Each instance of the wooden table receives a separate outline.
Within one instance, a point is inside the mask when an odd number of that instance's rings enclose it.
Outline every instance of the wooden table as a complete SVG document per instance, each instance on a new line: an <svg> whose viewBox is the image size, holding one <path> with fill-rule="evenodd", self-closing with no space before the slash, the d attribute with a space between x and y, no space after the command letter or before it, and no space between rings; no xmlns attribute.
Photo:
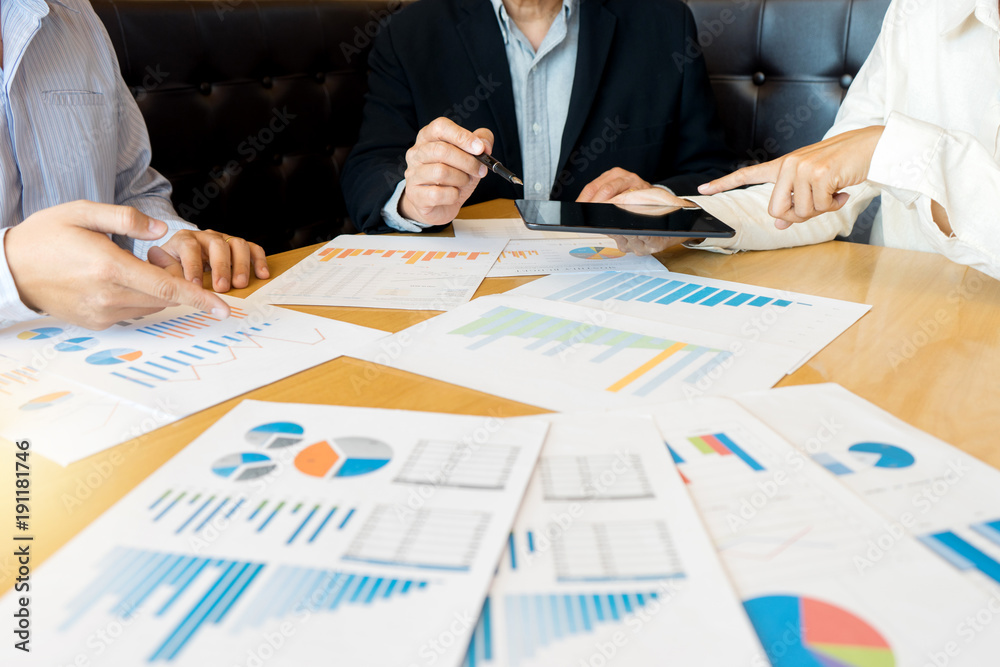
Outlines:
<svg viewBox="0 0 1000 667"><path fill-rule="evenodd" d="M938 255L835 242L814 246L728 256L680 249L658 256L673 271L872 304L871 312L779 386L833 381L903 419L999 467L1000 399L1000 283L972 269L953 263ZM273 401L315 403L506 416L537 414L545 410L400 371L383 369L349 358L339 358L219 405L64 468L36 455L31 456L32 478L33 571L47 557L244 398ZM0 443L0 545L0 593L7 591L16 575L12 555L14 446L8 442ZM324 307L295 307L301 311L395 332L438 314L426 312ZM499 201L466 208L462 218L515 217L512 202ZM270 257L271 274L276 276L315 250L313 246ZM486 280L476 296L506 291L535 278L507 278ZM263 283L255 280L250 287L232 294L246 297Z"/></svg>

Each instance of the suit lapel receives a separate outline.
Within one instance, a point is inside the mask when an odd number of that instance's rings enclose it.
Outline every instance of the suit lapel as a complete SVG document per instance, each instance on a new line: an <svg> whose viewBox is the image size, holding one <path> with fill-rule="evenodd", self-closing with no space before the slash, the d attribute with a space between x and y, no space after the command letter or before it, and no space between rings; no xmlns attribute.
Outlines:
<svg viewBox="0 0 1000 667"><path fill-rule="evenodd" d="M495 137L495 144L501 147L505 165L517 173L522 172L522 162L510 70L505 47L497 18L491 3L485 0L463 0L464 9L469 14L459 22L457 29L478 77L485 81L499 81L499 85L494 92L487 97L486 101L493 115L498 133Z"/></svg>
<svg viewBox="0 0 1000 667"><path fill-rule="evenodd" d="M577 63L567 119L563 135L559 166L566 167L572 148L576 145L592 107L600 85L607 57L613 40L616 24L616 17L604 8L604 0L581 0L579 7L580 13L580 32Z"/></svg>

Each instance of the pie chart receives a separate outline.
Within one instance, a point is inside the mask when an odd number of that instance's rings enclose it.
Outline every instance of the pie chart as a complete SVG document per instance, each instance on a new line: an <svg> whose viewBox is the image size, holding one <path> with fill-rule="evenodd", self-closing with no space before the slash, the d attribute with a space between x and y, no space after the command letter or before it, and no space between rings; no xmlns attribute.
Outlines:
<svg viewBox="0 0 1000 667"><path fill-rule="evenodd" d="M92 354L86 358L86 362L93 365L112 365L134 361L142 356L142 351L121 348L105 350Z"/></svg>
<svg viewBox="0 0 1000 667"><path fill-rule="evenodd" d="M256 427L247 432L245 437L248 442L266 449L279 449L295 445L302 441L304 430L300 425L289 422L273 422Z"/></svg>
<svg viewBox="0 0 1000 667"><path fill-rule="evenodd" d="M59 351L70 352L74 352L81 351L95 347L99 342L98 338L90 337L75 337L77 338L68 339L55 345L55 349Z"/></svg>
<svg viewBox="0 0 1000 667"><path fill-rule="evenodd" d="M780 595L759 597L745 602L745 607L757 633L774 667L895 667L896 662L889 644L879 632L866 622L846 610L819 600L804 597Z"/></svg>
<svg viewBox="0 0 1000 667"><path fill-rule="evenodd" d="M52 406L58 403L71 399L73 395L72 392L65 391L48 394L38 397L20 406L20 410L28 411L44 409Z"/></svg>
<svg viewBox="0 0 1000 667"><path fill-rule="evenodd" d="M615 248L601 247L582 247L570 251L570 255L578 259L596 260L609 259L617 259L625 256L625 253Z"/></svg>
<svg viewBox="0 0 1000 667"><path fill-rule="evenodd" d="M905 449L893 445L875 442L864 442L849 446L849 451L856 460L866 465L882 468L904 468L912 466L915 462L914 456Z"/></svg>
<svg viewBox="0 0 1000 667"><path fill-rule="evenodd" d="M63 333L62 329L51 327L47 327L24 331L18 334L17 338L21 340L39 340L53 337Z"/></svg>
<svg viewBox="0 0 1000 667"><path fill-rule="evenodd" d="M212 466L212 472L221 477L228 478L234 481L245 481L255 479L266 475L278 467L268 456L257 453L239 453L225 456L217 460Z"/></svg>
<svg viewBox="0 0 1000 667"><path fill-rule="evenodd" d="M301 451L294 459L295 468L304 474L316 477L354 477L371 473L383 467L391 460L392 450L386 443L367 437L346 437L335 439L331 442L323 441L312 444Z"/></svg>

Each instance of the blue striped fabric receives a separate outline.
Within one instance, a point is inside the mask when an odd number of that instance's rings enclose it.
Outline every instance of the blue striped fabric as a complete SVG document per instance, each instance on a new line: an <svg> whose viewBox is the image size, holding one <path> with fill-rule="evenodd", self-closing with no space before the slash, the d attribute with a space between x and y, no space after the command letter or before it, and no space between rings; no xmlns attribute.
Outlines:
<svg viewBox="0 0 1000 667"><path fill-rule="evenodd" d="M131 206L167 222L171 229L194 228L181 220L170 203L170 183L149 166L151 153L147 130L136 103L122 79L115 53L104 27L86 0L4 0L0 5L3 40L3 66L0 75L0 231L0 326L37 316L20 303L3 251L4 232L34 213L55 205L82 199ZM117 244L144 259L151 243L115 237Z"/></svg>

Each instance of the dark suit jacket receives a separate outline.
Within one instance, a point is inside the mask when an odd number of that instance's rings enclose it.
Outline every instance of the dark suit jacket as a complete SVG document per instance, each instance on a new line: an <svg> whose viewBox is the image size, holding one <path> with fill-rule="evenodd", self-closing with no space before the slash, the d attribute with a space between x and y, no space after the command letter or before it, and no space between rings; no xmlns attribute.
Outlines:
<svg viewBox="0 0 1000 667"><path fill-rule="evenodd" d="M726 172L736 160L725 146L704 62L697 47L697 31L691 11L678 0L581 0L578 61L562 143L559 174L549 198L573 201L587 184L612 167L622 167L652 182L662 182L681 194L693 194L697 185ZM405 172L405 154L420 129L436 118L445 115L467 129L489 128L496 138L492 155L517 174L524 173L508 62L497 18L490 0L421 0L390 18L376 38L370 57L369 88L359 140L349 157L342 180L349 213L359 229L367 233L388 231L380 212ZM467 204L499 198L523 198L523 190L494 175L486 175Z"/></svg>

